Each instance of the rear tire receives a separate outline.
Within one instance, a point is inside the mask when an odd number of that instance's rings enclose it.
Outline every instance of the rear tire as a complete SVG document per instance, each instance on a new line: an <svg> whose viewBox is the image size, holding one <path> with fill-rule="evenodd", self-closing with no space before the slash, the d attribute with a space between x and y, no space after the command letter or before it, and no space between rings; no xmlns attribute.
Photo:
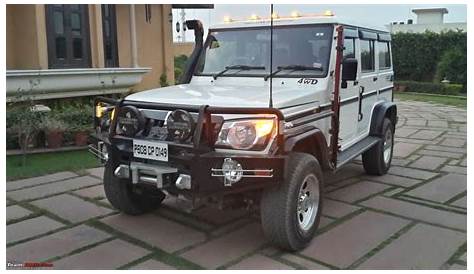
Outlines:
<svg viewBox="0 0 474 274"><path fill-rule="evenodd" d="M375 145L370 149L362 154L362 160L364 168L367 174L374 175L382 175L386 174L391 164L393 154L394 134L394 127L390 119L385 118L383 122L383 131L382 140Z"/></svg>
<svg viewBox="0 0 474 274"><path fill-rule="evenodd" d="M309 154L301 153L292 153L287 161L285 169L285 180L278 186L265 190L262 196L261 203L261 221L263 230L266 237L275 245L287 250L294 251L300 250L308 245L312 239L318 227L322 210L322 195L323 185L321 168L316 158Z"/></svg>
<svg viewBox="0 0 474 274"><path fill-rule="evenodd" d="M104 172L104 189L107 198L113 207L126 214L133 215L139 215L156 209L159 207L166 196L163 192L157 189L151 191L147 189L142 189L132 184L130 180L118 178L114 174L115 169L119 165L109 160L106 164Z"/></svg>

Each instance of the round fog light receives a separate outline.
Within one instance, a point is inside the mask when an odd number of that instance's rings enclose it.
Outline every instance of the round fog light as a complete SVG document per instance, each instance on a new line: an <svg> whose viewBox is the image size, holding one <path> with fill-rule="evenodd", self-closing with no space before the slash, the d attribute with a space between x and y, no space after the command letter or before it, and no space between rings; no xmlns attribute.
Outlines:
<svg viewBox="0 0 474 274"><path fill-rule="evenodd" d="M241 164L236 161L231 159L232 158L225 158L222 167L222 172L226 181L227 181L231 184L240 181L243 176L243 172Z"/></svg>

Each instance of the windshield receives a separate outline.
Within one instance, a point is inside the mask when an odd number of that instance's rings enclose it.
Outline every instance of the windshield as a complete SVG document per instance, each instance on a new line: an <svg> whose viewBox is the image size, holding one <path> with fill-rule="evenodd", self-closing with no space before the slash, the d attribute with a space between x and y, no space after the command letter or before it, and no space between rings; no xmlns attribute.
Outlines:
<svg viewBox="0 0 474 274"><path fill-rule="evenodd" d="M208 36L197 67L197 75L242 76L264 76L270 74L270 27L265 28L233 29L211 31ZM300 69L284 69L278 72L274 77L291 77L302 76L323 77L327 74L332 36L332 26L296 26L274 27L273 34L273 71L282 67L299 65ZM247 69L240 69L243 65Z"/></svg>

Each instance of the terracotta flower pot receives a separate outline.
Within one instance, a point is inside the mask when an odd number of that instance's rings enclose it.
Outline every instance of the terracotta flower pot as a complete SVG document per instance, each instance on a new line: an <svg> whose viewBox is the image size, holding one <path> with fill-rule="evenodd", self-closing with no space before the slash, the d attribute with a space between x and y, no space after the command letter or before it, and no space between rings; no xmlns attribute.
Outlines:
<svg viewBox="0 0 474 274"><path fill-rule="evenodd" d="M75 133L74 137L75 145L78 146L83 146L87 145L88 141L88 137L89 135L87 131L79 131Z"/></svg>
<svg viewBox="0 0 474 274"><path fill-rule="evenodd" d="M51 130L46 133L46 136L48 148L57 148L61 147L64 138L63 133L63 131L57 130Z"/></svg>

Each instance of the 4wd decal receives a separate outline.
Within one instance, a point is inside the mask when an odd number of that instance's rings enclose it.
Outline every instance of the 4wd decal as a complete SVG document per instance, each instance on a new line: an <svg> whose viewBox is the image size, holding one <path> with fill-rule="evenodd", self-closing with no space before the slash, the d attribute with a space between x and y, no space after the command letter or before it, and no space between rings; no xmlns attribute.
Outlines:
<svg viewBox="0 0 474 274"><path fill-rule="evenodd" d="M297 82L297 83L302 84L309 84L313 85L317 84L318 80L313 78L300 78Z"/></svg>

